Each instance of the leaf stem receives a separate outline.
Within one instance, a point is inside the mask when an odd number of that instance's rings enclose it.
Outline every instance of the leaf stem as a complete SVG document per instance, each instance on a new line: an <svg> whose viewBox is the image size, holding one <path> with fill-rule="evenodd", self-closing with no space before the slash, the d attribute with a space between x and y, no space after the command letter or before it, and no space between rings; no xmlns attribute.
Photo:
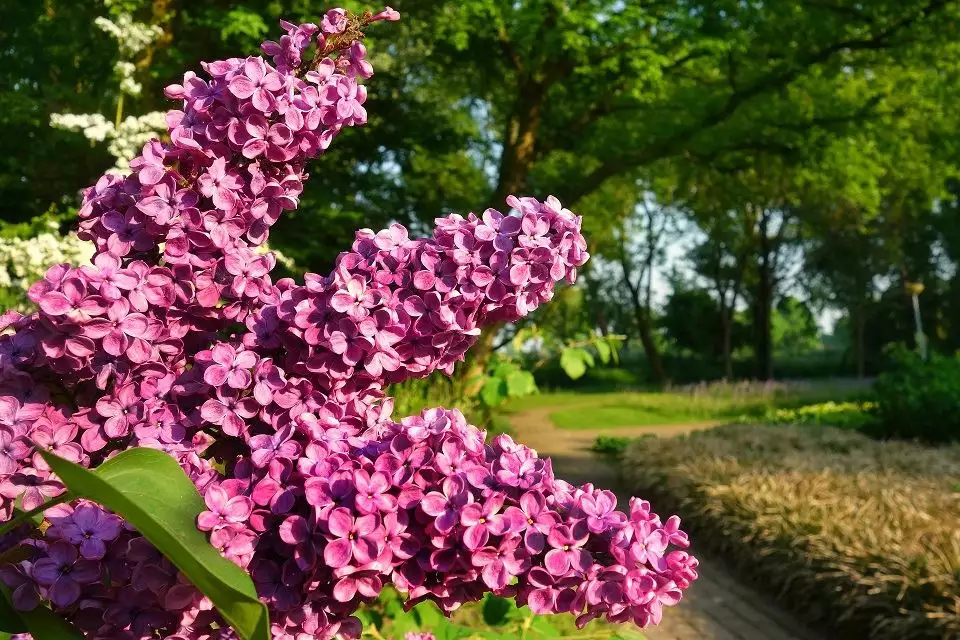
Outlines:
<svg viewBox="0 0 960 640"><path fill-rule="evenodd" d="M534 618L534 614L532 612L530 615L524 618L523 624L521 630L520 636L520 640L526 640L527 633L531 626Z"/></svg>
<svg viewBox="0 0 960 640"><path fill-rule="evenodd" d="M68 502L76 498L74 494L66 490L64 493L33 509L29 511L20 513L9 521L0 526L0 535L4 535L20 524L25 520L30 519L39 514L54 506Z"/></svg>

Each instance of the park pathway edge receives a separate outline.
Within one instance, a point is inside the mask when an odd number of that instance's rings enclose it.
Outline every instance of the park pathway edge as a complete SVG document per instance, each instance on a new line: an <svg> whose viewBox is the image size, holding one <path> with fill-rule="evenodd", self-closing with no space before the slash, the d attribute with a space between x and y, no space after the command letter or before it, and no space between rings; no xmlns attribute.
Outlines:
<svg viewBox="0 0 960 640"><path fill-rule="evenodd" d="M693 552L700 560L700 577L685 594L680 604L667 610L659 627L643 630L648 640L823 640L824 636L810 630L766 596L737 580L721 561L695 549L695 539ZM590 448L598 435L641 437L646 435L670 437L717 426L718 422L704 422L675 425L567 430L557 428L548 417L555 407L541 407L509 414L509 418L516 440L536 450L539 456L551 458L554 472L558 477L575 484L591 483L615 491L621 508L627 504L630 494L620 478L616 464L592 452Z"/></svg>

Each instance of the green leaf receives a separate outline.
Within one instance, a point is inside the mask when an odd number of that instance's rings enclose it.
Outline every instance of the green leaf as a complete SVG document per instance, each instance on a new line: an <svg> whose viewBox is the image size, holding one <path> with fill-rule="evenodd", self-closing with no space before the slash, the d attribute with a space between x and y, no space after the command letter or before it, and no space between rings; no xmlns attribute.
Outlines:
<svg viewBox="0 0 960 640"><path fill-rule="evenodd" d="M482 609L483 618L485 623L492 626L496 626L504 624L508 621L509 614L514 607L508 600L495 596L489 595L484 599Z"/></svg>
<svg viewBox="0 0 960 640"><path fill-rule="evenodd" d="M511 373L506 379L508 396L514 398L528 396L536 392L537 390L533 374L528 371L518 370Z"/></svg>
<svg viewBox="0 0 960 640"><path fill-rule="evenodd" d="M196 527L196 518L206 507L196 488L174 459L160 451L147 448L134 448L119 454L92 471L45 451L39 453L72 493L97 502L120 515L152 543L203 593L208 596L228 624L245 640L270 640L269 619L266 607L259 601L251 578L236 565L221 556Z"/></svg>
<svg viewBox="0 0 960 640"><path fill-rule="evenodd" d="M83 640L84 636L74 626L46 607L39 606L33 610L20 614L24 621L29 632L34 640Z"/></svg>
<svg viewBox="0 0 960 640"><path fill-rule="evenodd" d="M567 348L562 351L560 361L560 366L571 379L575 380L583 376L587 369L583 356L585 350L578 348Z"/></svg>
<svg viewBox="0 0 960 640"><path fill-rule="evenodd" d="M541 616L535 616L531 624L530 629L544 637L556 637L560 636L559 631L555 628L547 617Z"/></svg>
<svg viewBox="0 0 960 640"><path fill-rule="evenodd" d="M491 377L486 380L480 391L481 400L489 407L496 407L503 403L507 397L506 381L498 377Z"/></svg>
<svg viewBox="0 0 960 640"><path fill-rule="evenodd" d="M618 629L614 637L616 640L646 640L646 636L642 633L625 625Z"/></svg>
<svg viewBox="0 0 960 640"><path fill-rule="evenodd" d="M510 374L517 370L517 364L507 361L498 364L492 369L491 376L494 377L506 379Z"/></svg>
<svg viewBox="0 0 960 640"><path fill-rule="evenodd" d="M609 344L602 337L595 342L595 347L602 363L607 364L611 358L611 349Z"/></svg>
<svg viewBox="0 0 960 640"><path fill-rule="evenodd" d="M0 632L15 633L23 633L28 631L26 624L18 611L13 607L8 598L8 591L4 586L3 591L3 597L0 597Z"/></svg>
<svg viewBox="0 0 960 640"><path fill-rule="evenodd" d="M595 360L592 354L588 351L584 349L581 349L583 362L588 368L595 366Z"/></svg>
<svg viewBox="0 0 960 640"><path fill-rule="evenodd" d="M607 336L607 343L610 348L611 352L612 359L615 364L618 364L620 360L620 354L619 350L622 337L618 336Z"/></svg>
<svg viewBox="0 0 960 640"><path fill-rule="evenodd" d="M0 585L1 598L0 617L2 624L0 628L3 632L18 633L26 632L30 633L34 640L83 640L83 636L75 627L48 608L39 606L32 610L24 612L15 610L12 605L10 591L5 585Z"/></svg>
<svg viewBox="0 0 960 640"><path fill-rule="evenodd" d="M432 629L445 624L449 624L445 616L440 611L434 603L430 602L425 602L418 605L415 609L417 613L420 626L427 629Z"/></svg>

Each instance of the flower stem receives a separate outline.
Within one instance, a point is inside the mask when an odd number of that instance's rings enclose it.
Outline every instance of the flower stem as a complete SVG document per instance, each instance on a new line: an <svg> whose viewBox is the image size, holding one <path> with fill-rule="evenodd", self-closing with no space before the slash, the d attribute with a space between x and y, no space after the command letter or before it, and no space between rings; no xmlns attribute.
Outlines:
<svg viewBox="0 0 960 640"><path fill-rule="evenodd" d="M115 130L119 131L120 125L122 120L124 103L124 95L121 91L117 101L117 106L115 120Z"/></svg>

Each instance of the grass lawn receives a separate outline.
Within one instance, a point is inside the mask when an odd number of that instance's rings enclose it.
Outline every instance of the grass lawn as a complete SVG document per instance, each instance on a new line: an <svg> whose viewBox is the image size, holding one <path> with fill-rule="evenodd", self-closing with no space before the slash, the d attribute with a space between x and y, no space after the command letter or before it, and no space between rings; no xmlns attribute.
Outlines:
<svg viewBox="0 0 960 640"><path fill-rule="evenodd" d="M588 405L567 407L550 413L549 418L557 427L565 429L596 429L610 427L644 426L678 424L725 418L732 418L743 413L736 408L717 406L706 407L691 404L687 399L667 394L647 393L615 394L608 398L595 398L600 402L592 402Z"/></svg>
<svg viewBox="0 0 960 640"><path fill-rule="evenodd" d="M549 418L558 427L564 429L592 429L676 424L711 421L729 421L744 417L758 418L775 409L792 408L829 399L843 399L862 393L862 387L839 381L824 381L815 383L746 383L699 385L661 392L564 393L547 393L518 399L509 403L504 412L508 415L535 408L551 408Z"/></svg>

